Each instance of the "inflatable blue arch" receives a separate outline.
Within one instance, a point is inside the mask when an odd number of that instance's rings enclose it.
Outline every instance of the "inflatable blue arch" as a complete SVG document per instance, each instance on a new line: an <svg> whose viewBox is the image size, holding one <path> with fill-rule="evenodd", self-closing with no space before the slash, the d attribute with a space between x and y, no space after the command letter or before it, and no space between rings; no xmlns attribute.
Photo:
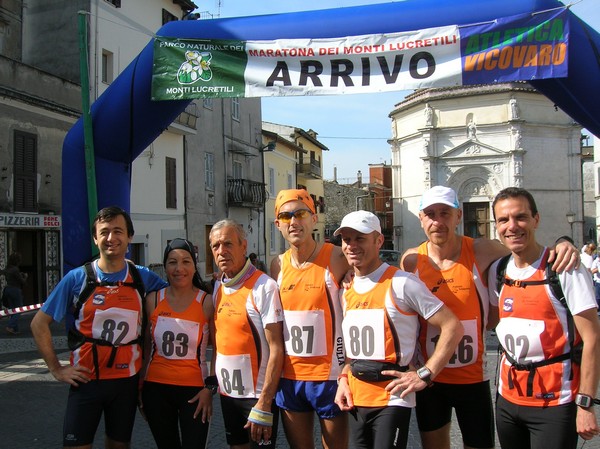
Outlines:
<svg viewBox="0 0 600 449"><path fill-rule="evenodd" d="M292 38L325 38L407 31L450 25L464 25L490 21L499 18L563 7L559 0L407 0L392 3L273 15L194 21L169 22L157 32L158 36L185 38L260 40ZM130 201L130 174L132 161L168 127L190 102L186 100L153 102L150 98L153 58L153 46L151 41L91 107L93 127L98 201L99 208L117 203L129 211ZM570 37L571 56L569 60L568 77L530 81L532 85L593 134L600 136L600 35L580 19L569 11L572 18ZM63 145L62 198L64 265L65 272L83 263L91 257L89 218L87 203L83 121L81 118L67 134Z"/></svg>

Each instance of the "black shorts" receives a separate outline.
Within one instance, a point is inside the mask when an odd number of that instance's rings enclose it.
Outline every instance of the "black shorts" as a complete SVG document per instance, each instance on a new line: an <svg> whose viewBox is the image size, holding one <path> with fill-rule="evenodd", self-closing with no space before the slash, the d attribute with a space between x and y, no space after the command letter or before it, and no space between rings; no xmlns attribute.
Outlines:
<svg viewBox="0 0 600 449"><path fill-rule="evenodd" d="M101 418L104 412L105 432L110 439L119 442L130 442L136 413L138 390L138 375L127 378L100 380L92 380L87 383L83 383L76 387L70 387L63 429L63 446L67 447L88 445L93 443L94 437Z"/></svg>
<svg viewBox="0 0 600 449"><path fill-rule="evenodd" d="M411 408L396 406L388 406L386 407L357 407L349 412L349 420L352 440L356 449L391 448L396 448L405 449L407 446L410 422Z"/></svg>
<svg viewBox="0 0 600 449"><path fill-rule="evenodd" d="M243 428L247 423L250 412L256 403L258 399L243 399L233 398L224 395L220 395L221 405L225 429L227 444L231 446L236 445L242 445L250 443L251 449L268 449L276 447L276 440L278 428L279 413L279 409L274 400L271 406L271 410L273 414L273 423L272 436L269 444L258 444L251 440L249 430Z"/></svg>
<svg viewBox="0 0 600 449"><path fill-rule="evenodd" d="M578 438L576 427L576 406L573 402L563 405L548 407L532 407L517 405L510 402L498 395L496 399L496 421L499 440L501 447L515 449L542 449L549 448L576 449Z"/></svg>
<svg viewBox="0 0 600 449"><path fill-rule="evenodd" d="M435 382L432 387L416 392L416 412L419 430L423 432L433 431L441 428L451 422L453 408L454 408L465 445L474 448L490 448L495 446L493 407L489 383L490 380L473 384L448 384Z"/></svg>

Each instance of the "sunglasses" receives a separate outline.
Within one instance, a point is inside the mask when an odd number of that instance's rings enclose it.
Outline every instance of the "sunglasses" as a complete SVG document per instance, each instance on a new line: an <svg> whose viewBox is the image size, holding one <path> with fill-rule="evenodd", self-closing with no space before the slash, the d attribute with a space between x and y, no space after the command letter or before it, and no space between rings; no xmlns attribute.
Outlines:
<svg viewBox="0 0 600 449"><path fill-rule="evenodd" d="M283 223L287 223L291 222L292 218L301 219L307 218L312 215L311 211L307 209L298 209L298 210L287 212L280 212L277 216L278 220Z"/></svg>

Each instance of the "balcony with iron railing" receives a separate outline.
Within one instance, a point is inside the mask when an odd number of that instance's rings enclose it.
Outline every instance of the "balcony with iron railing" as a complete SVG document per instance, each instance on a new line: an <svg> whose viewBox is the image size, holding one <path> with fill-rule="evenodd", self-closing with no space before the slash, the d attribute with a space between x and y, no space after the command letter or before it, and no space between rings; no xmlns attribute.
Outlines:
<svg viewBox="0 0 600 449"><path fill-rule="evenodd" d="M262 208L266 200L266 189L264 183L243 179L229 179L227 184L228 192L228 205L233 206L255 208Z"/></svg>
<svg viewBox="0 0 600 449"><path fill-rule="evenodd" d="M321 165L319 160L315 159L311 159L309 163L303 163L297 165L297 173L304 176L308 176L319 179L322 177Z"/></svg>
<svg viewBox="0 0 600 449"><path fill-rule="evenodd" d="M187 135L191 135L196 134L197 128L197 120L199 116L196 103L192 102L186 106L185 110L178 115L172 123L169 130L178 134Z"/></svg>

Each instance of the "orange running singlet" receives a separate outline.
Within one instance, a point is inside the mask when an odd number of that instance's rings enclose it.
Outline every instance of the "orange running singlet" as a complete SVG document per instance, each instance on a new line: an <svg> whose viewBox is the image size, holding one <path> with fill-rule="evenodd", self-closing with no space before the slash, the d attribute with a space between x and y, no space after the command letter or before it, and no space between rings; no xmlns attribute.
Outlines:
<svg viewBox="0 0 600 449"><path fill-rule="evenodd" d="M71 353L71 364L83 366L91 370L90 378L105 379L125 378L135 375L141 368L141 348L139 344L126 344L136 340L140 336L142 301L138 292L133 286L118 285L114 286L97 286L83 304L79 313L79 317L75 322L75 328L85 336L91 338L105 340L112 343L116 347L93 344L88 341ZM97 351L97 358L99 373L96 372L94 361L94 345ZM132 276L128 269L124 283L133 283ZM114 359L110 364L113 353ZM94 269L98 268L93 264Z"/></svg>
<svg viewBox="0 0 600 449"><path fill-rule="evenodd" d="M201 368L201 360L205 358L201 353L201 348L206 349L202 339L207 338L208 328L208 321L204 314L203 305L207 293L201 290L185 311L176 313L170 306L166 297L166 289L162 289L157 294L157 305L151 317L152 352L145 380L165 384L187 386L204 386L204 374Z"/></svg>
<svg viewBox="0 0 600 449"><path fill-rule="evenodd" d="M524 288L506 285L502 286L499 299L499 313L500 321L496 329L499 340L505 350L519 363L536 362L560 356L570 351L568 335L566 310L552 294L547 284L540 285L528 285ZM579 365L572 363L569 358L544 366L539 366L532 372L533 378L529 379L530 371L516 371L503 354L501 362L499 393L510 402L520 405L543 407L565 404L573 400L579 385ZM532 277L520 281L537 281L545 279L546 256ZM528 379L532 389L530 397L528 393ZM576 333L575 344L582 340Z"/></svg>
<svg viewBox="0 0 600 449"><path fill-rule="evenodd" d="M475 261L472 238L463 236L460 257L452 267L446 270L438 270L430 262L427 251L427 241L418 247L418 256L415 274L427 285L428 289L446 305L460 320L464 328L464 335L450 360L446 366L436 377L436 382L455 384L468 384L481 382L487 379L483 362L485 347L485 326L489 309L487 287L483 284L481 273ZM440 332L439 328L429 325L426 320L420 318L421 328L419 336L420 345L426 362L433 352Z"/></svg>
<svg viewBox="0 0 600 449"><path fill-rule="evenodd" d="M392 279L399 269L395 267L388 267L371 290L361 294L355 291L353 285L344 294L344 309L343 332L347 358L390 362L405 366L409 364L413 357L418 325L418 314L404 312L397 307L392 297ZM349 373L349 385L355 406L369 407L398 406L411 406L397 396L392 396L384 388L391 381L373 382L359 380Z"/></svg>
<svg viewBox="0 0 600 449"><path fill-rule="evenodd" d="M291 259L291 249L284 253L278 281L284 314L284 337L286 350L282 377L293 380L314 381L335 380L339 374L344 363L343 345L341 333L341 306L338 299L339 288L331 272L330 261L334 245L325 243L313 262L302 268L293 267Z"/></svg>

